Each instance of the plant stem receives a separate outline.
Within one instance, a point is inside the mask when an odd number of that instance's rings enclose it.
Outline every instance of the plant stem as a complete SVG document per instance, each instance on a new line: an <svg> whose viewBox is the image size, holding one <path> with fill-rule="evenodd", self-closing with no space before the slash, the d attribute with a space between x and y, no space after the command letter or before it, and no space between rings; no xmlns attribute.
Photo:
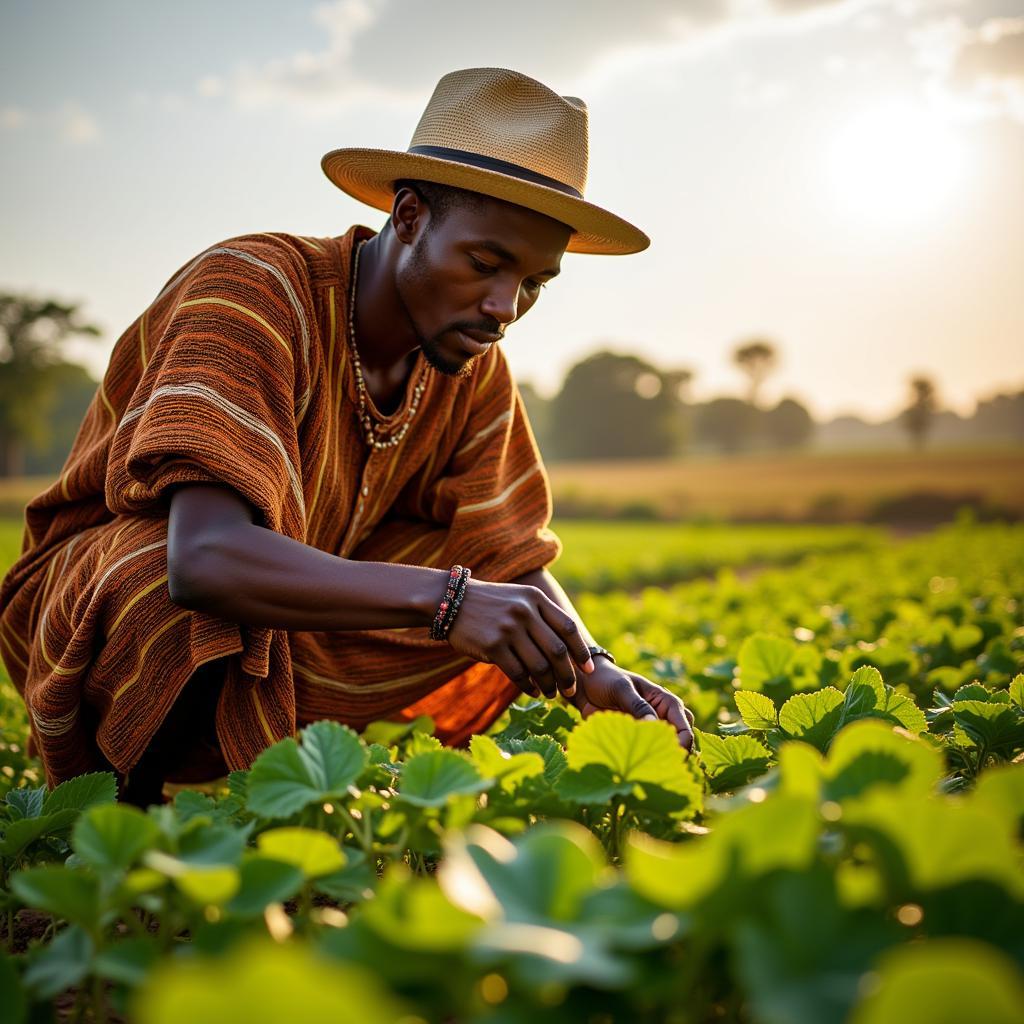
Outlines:
<svg viewBox="0 0 1024 1024"><path fill-rule="evenodd" d="M368 858L372 855L372 837L369 833L369 828L360 828L359 825L351 815L346 808L339 806L337 809L342 816L356 841Z"/></svg>

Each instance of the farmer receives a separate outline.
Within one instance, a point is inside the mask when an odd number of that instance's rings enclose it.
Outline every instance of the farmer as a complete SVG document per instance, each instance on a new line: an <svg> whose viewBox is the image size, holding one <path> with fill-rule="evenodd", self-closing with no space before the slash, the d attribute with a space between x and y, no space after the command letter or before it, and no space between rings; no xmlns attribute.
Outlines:
<svg viewBox="0 0 1024 1024"><path fill-rule="evenodd" d="M547 567L562 549L548 526L552 510L547 475L499 341L559 273L562 252L630 254L650 244L641 230L582 198L587 171L586 105L513 71L485 68L452 72L438 83L406 152L347 148L327 153L321 165L335 186L390 215L380 233L357 224L337 238L255 233L216 243L183 266L119 340L59 480L28 504L23 552L0 588L0 651L30 713L33 740L51 785L88 770L116 770L125 801L159 801L164 780L195 782L248 766L263 749L311 721L329 717L360 729L373 719L431 715L441 740L455 746L488 727L520 691L571 700L584 715L606 708L672 723L684 748L692 745L691 718L677 697L642 676L622 670L593 638Z"/></svg>

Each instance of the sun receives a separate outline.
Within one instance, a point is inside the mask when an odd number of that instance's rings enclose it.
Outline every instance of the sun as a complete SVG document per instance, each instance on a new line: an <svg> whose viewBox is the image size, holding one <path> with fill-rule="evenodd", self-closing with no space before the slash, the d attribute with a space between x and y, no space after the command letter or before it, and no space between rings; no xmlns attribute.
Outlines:
<svg viewBox="0 0 1024 1024"><path fill-rule="evenodd" d="M961 139L940 117L909 101L894 99L862 111L841 125L828 154L829 176L837 208L853 218L897 225L919 221L940 213L954 198L964 170L964 149Z"/></svg>

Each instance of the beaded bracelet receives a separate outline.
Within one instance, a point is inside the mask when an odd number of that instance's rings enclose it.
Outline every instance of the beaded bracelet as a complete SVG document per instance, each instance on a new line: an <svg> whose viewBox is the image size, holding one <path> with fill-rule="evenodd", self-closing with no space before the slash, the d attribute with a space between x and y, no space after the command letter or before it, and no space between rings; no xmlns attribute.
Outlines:
<svg viewBox="0 0 1024 1024"><path fill-rule="evenodd" d="M463 600L466 587L471 574L469 568L460 566L458 574L453 583L450 574L448 590L442 603L445 607L439 607L432 635L437 640L446 640L456 614Z"/></svg>
<svg viewBox="0 0 1024 1024"><path fill-rule="evenodd" d="M463 600L471 574L471 570L467 567L463 567L462 575L457 585L456 592L450 607L448 613L443 629L444 638L446 638Z"/></svg>
<svg viewBox="0 0 1024 1024"><path fill-rule="evenodd" d="M450 570L445 593L439 605L430 629L430 637L434 640L445 640L464 597L465 590L471 575L470 568L459 565L453 565Z"/></svg>

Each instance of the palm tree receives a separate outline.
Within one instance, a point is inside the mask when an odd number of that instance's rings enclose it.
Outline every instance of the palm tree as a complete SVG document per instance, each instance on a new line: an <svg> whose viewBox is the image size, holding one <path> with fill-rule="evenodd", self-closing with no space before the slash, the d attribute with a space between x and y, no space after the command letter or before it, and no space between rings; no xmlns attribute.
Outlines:
<svg viewBox="0 0 1024 1024"><path fill-rule="evenodd" d="M937 402L935 385L930 378L922 375L914 377L910 380L911 397L910 402L903 412L902 417L903 424L908 433L915 448L919 450L923 449L932 424Z"/></svg>
<svg viewBox="0 0 1024 1024"><path fill-rule="evenodd" d="M778 362L777 350L772 342L766 339L756 338L736 347L733 354L733 361L749 377L748 394L747 399L752 406L756 406L759 391L763 382L775 368Z"/></svg>

